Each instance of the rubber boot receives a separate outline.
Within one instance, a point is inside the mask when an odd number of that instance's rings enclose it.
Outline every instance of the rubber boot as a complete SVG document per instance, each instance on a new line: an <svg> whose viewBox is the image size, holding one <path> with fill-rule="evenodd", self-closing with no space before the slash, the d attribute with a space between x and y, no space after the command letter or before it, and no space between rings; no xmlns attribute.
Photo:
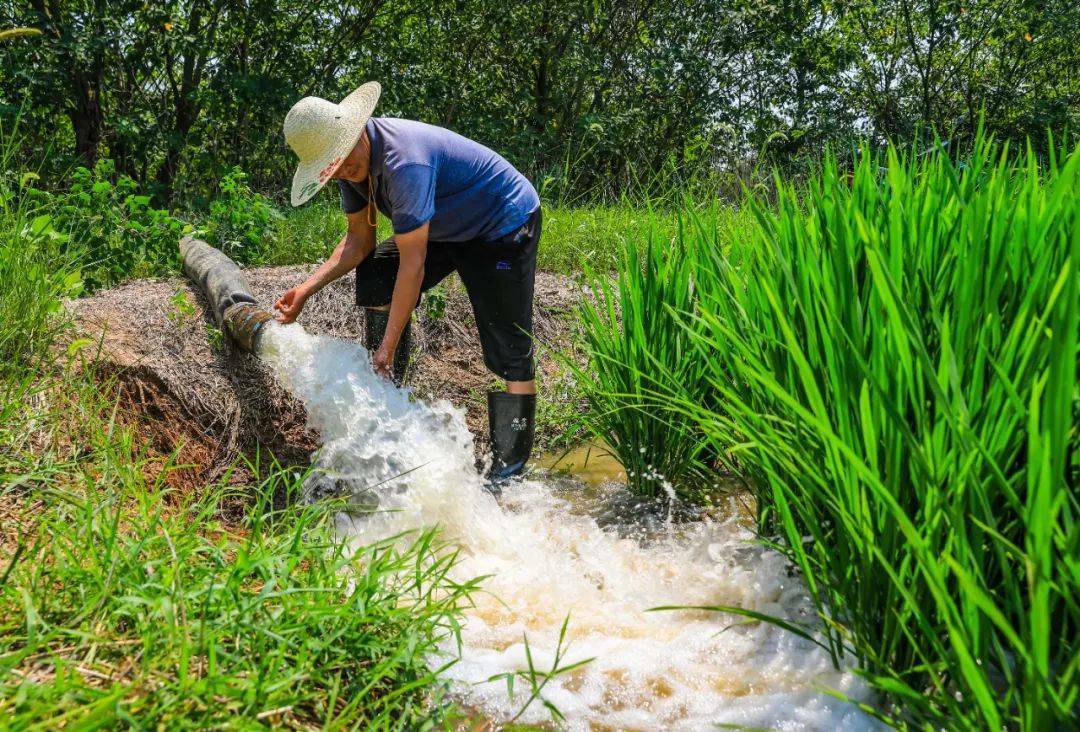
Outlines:
<svg viewBox="0 0 1080 732"><path fill-rule="evenodd" d="M372 353L380 347L389 321L389 311L366 309L364 347ZM394 355L392 367L392 378L395 385L400 387L404 381L410 358L411 346L411 318L402 332L397 349Z"/></svg>
<svg viewBox="0 0 1080 732"><path fill-rule="evenodd" d="M513 394L505 392L488 392L489 427L492 456L492 463L488 476L488 488L497 493L509 479L522 473L531 453L535 431L536 394Z"/></svg>

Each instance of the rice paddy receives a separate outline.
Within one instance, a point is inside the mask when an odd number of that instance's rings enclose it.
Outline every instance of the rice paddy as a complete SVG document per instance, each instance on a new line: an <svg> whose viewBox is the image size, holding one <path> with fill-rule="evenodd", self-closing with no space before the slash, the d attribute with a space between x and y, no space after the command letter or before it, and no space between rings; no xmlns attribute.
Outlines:
<svg viewBox="0 0 1080 732"><path fill-rule="evenodd" d="M916 158L892 147L879 157L867 151L851 172L829 158L803 188L778 181L778 203L747 202L754 219L730 238L714 214L687 213L671 246L655 241L626 251L645 260L644 270L624 269L601 307L583 312L595 368L588 386L596 429L627 465L639 466L638 447L646 445L673 485L698 472L705 454L747 479L757 501L760 538L786 555L809 585L833 660L854 657L883 702L873 713L896 727L1057 729L1073 724L1080 691L1077 504L1078 444L1077 338L1080 327L1080 150L1061 150L1047 161L979 139L970 153L956 160L943 150ZM613 435L642 435L625 446ZM663 334L642 330L663 321Z"/></svg>

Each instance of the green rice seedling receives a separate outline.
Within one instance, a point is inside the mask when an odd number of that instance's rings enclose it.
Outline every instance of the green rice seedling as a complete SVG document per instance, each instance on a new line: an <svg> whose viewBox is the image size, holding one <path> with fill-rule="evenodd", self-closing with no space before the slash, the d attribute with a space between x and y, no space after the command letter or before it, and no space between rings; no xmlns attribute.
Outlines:
<svg viewBox="0 0 1080 732"><path fill-rule="evenodd" d="M694 272L702 294L694 310L675 302L697 351L685 357L707 365L706 380L714 396L704 403L683 384L668 393L718 451L732 451L758 490L761 532L801 570L824 622L823 640L837 659L852 654L885 703L877 712L895 725L957 729L1057 729L1073 724L1080 697L1077 482L1080 460L1077 336L1080 329L1080 149L1040 164L1030 149L1017 157L981 137L962 163L940 152L912 159L891 148L881 160L867 152L849 175L829 158L803 195L779 180L776 208L750 202L757 222L738 266L722 254L700 259ZM625 363L645 363L628 352Z"/></svg>
<svg viewBox="0 0 1080 732"><path fill-rule="evenodd" d="M583 346L590 359L586 368L573 367L590 408L583 420L589 432L609 445L627 472L630 489L645 496L657 496L670 490L689 500L700 500L710 484L715 456L694 419L656 394L676 394L703 409L715 408L714 392L706 377L711 366L698 356L693 335L681 325L683 315L697 312L700 295L694 272L698 258L721 249L721 232L736 227L737 215L715 206L695 218L679 216L673 237L652 226L643 240L627 238L615 283L604 273L592 273L589 280L595 299L586 298L580 308Z"/></svg>

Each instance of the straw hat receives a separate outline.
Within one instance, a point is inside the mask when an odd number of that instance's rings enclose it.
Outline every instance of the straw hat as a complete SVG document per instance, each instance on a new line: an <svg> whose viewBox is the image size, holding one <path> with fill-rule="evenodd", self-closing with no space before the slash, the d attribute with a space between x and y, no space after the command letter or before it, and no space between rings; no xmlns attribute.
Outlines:
<svg viewBox="0 0 1080 732"><path fill-rule="evenodd" d="M299 164L292 181L291 200L292 206L299 206L315 195L330 178L358 141L381 93L379 82L372 81L364 84L350 94L339 105L318 97L304 97L292 107L285 118L283 129L287 143L299 157Z"/></svg>

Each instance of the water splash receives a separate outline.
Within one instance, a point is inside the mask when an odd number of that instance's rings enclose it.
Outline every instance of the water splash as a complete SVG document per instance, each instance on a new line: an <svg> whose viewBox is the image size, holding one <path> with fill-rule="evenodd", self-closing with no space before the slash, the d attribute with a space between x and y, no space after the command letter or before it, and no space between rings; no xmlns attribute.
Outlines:
<svg viewBox="0 0 1080 732"><path fill-rule="evenodd" d="M461 652L449 641L433 664L458 657L444 676L461 702L500 722L515 716L528 694L509 699L505 683L488 678L526 668L525 636L538 669L550 669L563 620L569 614L570 650L563 663L595 656L591 663L549 682L543 694L565 715L569 729L703 729L721 723L789 729L871 729L875 723L852 706L822 692L828 687L864 701L870 698L867 688L850 670L834 671L825 652L807 641L764 624L739 624L737 618L704 611L645 612L659 605L733 605L808 623L814 617L807 595L780 555L753 544L751 534L734 522L699 522L648 541L600 526L589 514L576 510L550 481L527 480L507 491L500 506L485 489L474 467L472 440L461 412L445 401L422 403L373 374L366 352L354 343L306 334L298 325L269 327L262 339L262 353L285 386L306 404L310 423L324 438L314 463L324 476L307 487L311 497L342 488L389 511L339 519L339 531L360 544L410 529L440 524L447 539L461 547L461 561L454 571L461 580L490 574L465 617ZM541 724L549 714L540 704L530 705L519 721Z"/></svg>

